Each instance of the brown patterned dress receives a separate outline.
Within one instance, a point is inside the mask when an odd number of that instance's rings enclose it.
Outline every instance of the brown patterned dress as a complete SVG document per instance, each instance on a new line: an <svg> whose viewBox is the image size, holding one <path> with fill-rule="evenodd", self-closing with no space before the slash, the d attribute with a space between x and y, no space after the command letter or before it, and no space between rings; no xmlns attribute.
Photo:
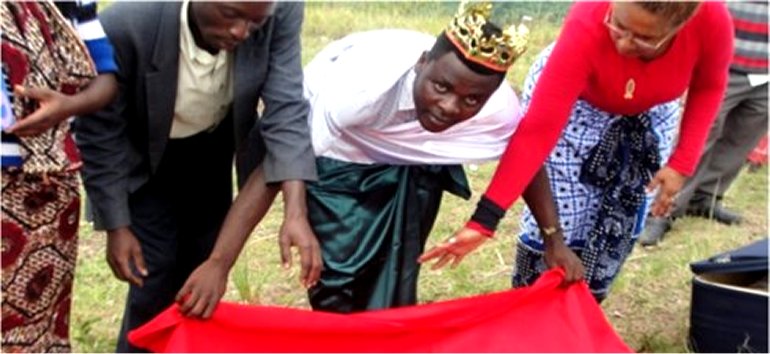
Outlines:
<svg viewBox="0 0 770 354"><path fill-rule="evenodd" d="M78 176L71 167L77 162L77 154L69 130L69 123L65 121L40 135L20 139L21 152L24 163L22 167L2 167L2 352L53 352L70 351L69 334L69 312L76 255L80 205ZM10 86L45 87L71 94L83 87L96 75L93 64L84 45L70 25L50 2L23 2L3 1L0 7L2 46L2 67ZM25 117L37 108L35 101L15 96L10 104L16 117Z"/></svg>

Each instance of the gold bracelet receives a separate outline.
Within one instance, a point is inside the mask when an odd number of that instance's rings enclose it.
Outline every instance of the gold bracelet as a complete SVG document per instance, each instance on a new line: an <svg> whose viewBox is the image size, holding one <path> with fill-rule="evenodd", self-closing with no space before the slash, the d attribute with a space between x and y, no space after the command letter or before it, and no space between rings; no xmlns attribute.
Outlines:
<svg viewBox="0 0 770 354"><path fill-rule="evenodd" d="M556 226L541 227L541 233L544 237L548 237L553 235L559 232L563 231L563 230L560 224Z"/></svg>

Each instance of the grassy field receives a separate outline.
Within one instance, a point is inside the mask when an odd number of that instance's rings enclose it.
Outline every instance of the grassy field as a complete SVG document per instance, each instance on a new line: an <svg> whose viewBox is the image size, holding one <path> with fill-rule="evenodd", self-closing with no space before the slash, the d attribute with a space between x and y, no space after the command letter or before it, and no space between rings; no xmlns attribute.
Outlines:
<svg viewBox="0 0 770 354"><path fill-rule="evenodd" d="M725 204L744 213L747 222L735 227L727 227L702 219L686 218L678 222L662 246L647 249L637 248L631 256L604 307L606 315L629 345L639 351L658 352L685 351L689 315L690 279L689 263L767 236L767 168L753 174L742 173L726 197ZM113 278L105 261L105 235L82 223L71 330L75 352L113 352L122 312L127 286ZM308 3L303 37L303 62L307 61L326 44L350 32L379 28L413 28L429 33L439 33L454 9L449 3L320 3ZM304 292L298 284L296 269L285 271L280 268L276 236L281 220L281 205L275 205L267 218L254 232L231 275L226 300L249 303L299 307L308 307ZM423 271L420 283L420 301L429 302L506 289L510 287L510 277L520 204L508 213L497 237L467 259L455 270ZM518 88L535 54L555 37L558 31L558 20L565 4L505 3L507 18L516 18L525 13L534 17L530 50L515 66L508 78ZM470 202L447 196L429 244L443 240L467 218L494 171L495 163L467 168L474 194Z"/></svg>

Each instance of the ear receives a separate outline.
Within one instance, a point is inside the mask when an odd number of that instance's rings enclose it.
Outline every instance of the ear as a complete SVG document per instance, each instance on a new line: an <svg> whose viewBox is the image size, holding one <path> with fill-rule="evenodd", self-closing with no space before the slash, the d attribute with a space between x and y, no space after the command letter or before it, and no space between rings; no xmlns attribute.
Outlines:
<svg viewBox="0 0 770 354"><path fill-rule="evenodd" d="M418 74L422 71L424 67L430 60L428 55L428 51L424 51L420 56L417 62L414 67L415 72Z"/></svg>

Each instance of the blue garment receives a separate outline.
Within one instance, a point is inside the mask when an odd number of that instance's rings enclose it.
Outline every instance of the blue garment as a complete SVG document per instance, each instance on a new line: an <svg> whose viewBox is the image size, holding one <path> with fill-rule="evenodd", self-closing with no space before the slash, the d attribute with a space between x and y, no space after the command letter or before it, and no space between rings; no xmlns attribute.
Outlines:
<svg viewBox="0 0 770 354"><path fill-rule="evenodd" d="M631 251L653 196L635 193L617 202L629 202L632 198L637 200L626 204L628 208L623 216L611 219L617 223L614 227L623 232L601 233L594 231L599 222L608 222L607 211L602 212L602 204L606 205L605 194L628 192L627 187L644 185L641 173L641 167L629 176L630 171L626 168L622 184L613 183L594 185L582 179L583 167L597 145L613 134L626 134L629 130L628 124L616 125L621 119L629 121L637 133L641 131L645 141L638 143L648 147L644 152L655 153L657 164L663 165L671 153L680 115L678 100L654 107L640 116L641 120L630 122L635 117L625 117L603 111L582 100L578 100L573 108L569 121L556 146L545 163L564 234L566 244L580 256L587 270L587 279L593 293L598 296L605 295L627 256ZM521 221L521 230L516 255L516 265L513 279L514 287L530 284L547 268L542 257L544 248L539 228L529 209L525 209ZM522 100L525 110L529 103L537 80L553 48L552 44L539 55L525 80ZM615 141L629 143L627 136L616 136ZM594 247L588 252L592 241Z"/></svg>
<svg viewBox="0 0 770 354"><path fill-rule="evenodd" d="M658 150L658 140L651 128L651 119L646 113L638 116L615 118L598 144L594 146L582 165L579 182L602 189L599 208L594 225L587 237L587 242L581 256L586 269L586 278L591 288L600 289L609 285L617 273L613 271L607 272L604 268L606 262L602 258L607 257L610 265L614 266L614 261L623 259L632 250L635 240L633 236L639 209L644 206L646 186L660 167L660 158Z"/></svg>
<svg viewBox="0 0 770 354"><path fill-rule="evenodd" d="M11 126L16 121L12 103L13 97L8 84L4 68L2 71L2 98L0 102L0 111L3 131L0 139L2 144L0 156L1 155L0 166L5 167L17 166L22 166L22 160L19 148L19 139L14 135L5 133L5 129Z"/></svg>
<svg viewBox="0 0 770 354"><path fill-rule="evenodd" d="M99 74L117 72L117 64L114 57L114 50L110 42L103 29L98 17L97 2L93 0L76 0L74 1L59 1L55 2L58 9L66 19L70 21L85 44Z"/></svg>

